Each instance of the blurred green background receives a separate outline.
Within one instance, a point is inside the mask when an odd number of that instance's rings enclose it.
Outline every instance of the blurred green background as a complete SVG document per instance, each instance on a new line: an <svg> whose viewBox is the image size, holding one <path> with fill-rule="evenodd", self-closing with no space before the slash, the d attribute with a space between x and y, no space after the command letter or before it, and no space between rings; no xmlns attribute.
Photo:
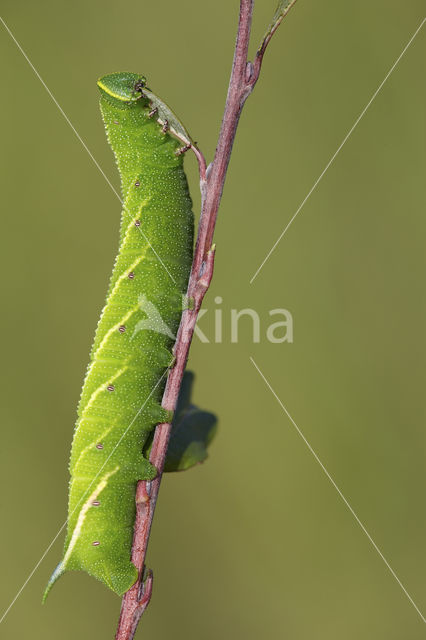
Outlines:
<svg viewBox="0 0 426 640"><path fill-rule="evenodd" d="M373 0L366 6L339 0L299 0L268 49L262 78L244 110L228 176L216 236L218 261L201 326L211 343L194 342L189 367L196 372L195 402L219 415L220 429L207 463L189 472L164 478L148 558L155 575L154 597L138 632L137 638L194 638L395 640L424 638L424 623L368 540L248 358L253 357L424 615L426 611L425 410L425 190L426 27L421 31L254 283L249 280L422 20L424 1ZM117 246L120 207L116 198L4 28L0 24L1 112L2 273L1 496L1 609L6 609L66 519L67 465L76 408L89 351ZM213 153L228 82L238 9L238 0L138 2L44 0L38 3L2 0L2 16L114 185L119 181L98 111L97 76L116 70L136 70L146 74L152 88L178 112L209 159ZM86 574L69 574L58 583L45 606L41 607L41 592L62 551L61 534L0 626L0 637L40 639L113 638L120 600ZM269 310L282 307L293 313L294 344L269 344L265 337ZM249 321L242 321L239 343L230 344L230 309L254 308L261 318L262 342L253 345ZM275 0L261 0L255 8L253 51L275 7ZM223 308L223 343L214 344L214 308ZM199 203L195 159L186 159L196 211Z"/></svg>

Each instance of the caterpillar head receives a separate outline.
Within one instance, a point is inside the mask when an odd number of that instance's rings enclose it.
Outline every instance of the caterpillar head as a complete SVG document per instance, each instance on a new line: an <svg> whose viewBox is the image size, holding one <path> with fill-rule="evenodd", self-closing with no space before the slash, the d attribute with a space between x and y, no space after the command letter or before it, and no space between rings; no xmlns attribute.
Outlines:
<svg viewBox="0 0 426 640"><path fill-rule="evenodd" d="M118 72L106 75L100 78L97 83L102 93L106 94L109 97L127 103L135 103L143 94L143 89L146 84L146 77L134 73L126 72Z"/></svg>

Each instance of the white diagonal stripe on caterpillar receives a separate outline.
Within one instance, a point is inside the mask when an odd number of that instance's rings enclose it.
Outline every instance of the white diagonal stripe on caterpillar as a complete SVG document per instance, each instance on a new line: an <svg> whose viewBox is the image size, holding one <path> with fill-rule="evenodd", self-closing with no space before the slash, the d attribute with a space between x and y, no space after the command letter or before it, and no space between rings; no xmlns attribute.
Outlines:
<svg viewBox="0 0 426 640"><path fill-rule="evenodd" d="M120 327L124 325L130 317L140 309L139 303L120 319L120 321L115 324L108 330L94 353L93 352L92 358L93 362L95 360L100 352L105 346L110 336L120 329Z"/></svg>
<svg viewBox="0 0 426 640"><path fill-rule="evenodd" d="M147 246L142 254L131 264L129 268L124 271L116 280L112 289L108 297L107 305L111 299L122 281L129 277L132 273L135 267L139 265L145 258L148 250L151 247Z"/></svg>
<svg viewBox="0 0 426 640"><path fill-rule="evenodd" d="M125 233L122 240L121 247L123 247L126 241L129 231L135 224L135 218L129 210L127 206L127 198L123 205L123 213L131 218ZM137 215L139 216L142 212L144 208L148 206L152 199L152 196L147 196L141 203ZM136 227L143 236L147 242L145 235L140 227Z"/></svg>
<svg viewBox="0 0 426 640"><path fill-rule="evenodd" d="M77 460L73 466L75 468L77 468L81 460L87 452L96 446L96 442L92 442L84 448L81 451ZM103 439L112 431L113 427L109 427L99 436L98 440L102 442Z"/></svg>
<svg viewBox="0 0 426 640"><path fill-rule="evenodd" d="M64 556L62 563L63 568L65 568L80 535L87 513L89 510L93 501L97 499L102 490L107 486L108 481L111 476L118 472L120 468L118 465L111 471L106 473L102 478L92 493L82 507L79 514L75 528L74 528L70 543Z"/></svg>
<svg viewBox="0 0 426 640"><path fill-rule="evenodd" d="M84 408L84 412L93 404L97 397L101 392L105 390L119 377L128 369L127 362L125 366L120 369L109 379L101 385L93 392ZM91 366L88 373L89 374ZM94 364L92 361L92 365Z"/></svg>

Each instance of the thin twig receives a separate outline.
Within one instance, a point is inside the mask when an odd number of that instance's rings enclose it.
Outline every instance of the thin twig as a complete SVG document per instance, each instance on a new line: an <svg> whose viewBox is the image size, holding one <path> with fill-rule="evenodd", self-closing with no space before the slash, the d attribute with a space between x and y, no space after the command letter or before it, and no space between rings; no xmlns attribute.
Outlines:
<svg viewBox="0 0 426 640"><path fill-rule="evenodd" d="M212 244L217 215L234 140L242 109L247 98L252 91L259 76L263 55L268 44L283 16L273 25L263 41L253 64L247 60L254 0L240 0L240 10L237 36L232 69L223 119L213 162L207 169L203 154L195 147L191 147L197 157L200 171L201 212L196 245L187 292L188 308L183 313L174 349L175 363L168 376L162 402L163 408L170 411L175 410L198 314L204 297L210 285L214 268L215 248ZM145 558L172 425L164 422L156 427L149 461L158 469L158 474L152 482L139 481L136 492L136 515L132 553L132 561L139 571L139 579L123 598L116 640L132 640L139 621L150 600L152 587L152 572L144 579Z"/></svg>
<svg viewBox="0 0 426 640"><path fill-rule="evenodd" d="M290 10L293 7L297 0L281 0L274 16L273 20L260 45L257 51L253 66L253 72L250 79L250 83L254 86L258 79L260 72L265 52L270 41L283 20Z"/></svg>

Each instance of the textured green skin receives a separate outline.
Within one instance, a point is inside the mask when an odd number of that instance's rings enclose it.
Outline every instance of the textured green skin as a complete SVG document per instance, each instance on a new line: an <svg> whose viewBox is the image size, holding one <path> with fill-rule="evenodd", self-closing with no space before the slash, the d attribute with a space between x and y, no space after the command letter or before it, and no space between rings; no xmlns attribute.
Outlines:
<svg viewBox="0 0 426 640"><path fill-rule="evenodd" d="M137 324L147 317L137 303L142 293L154 304L172 333L176 333L181 318L183 294L186 290L193 252L193 217L187 183L183 168L183 157L174 155L180 143L161 130L161 126L148 115L150 109L148 101L132 90L138 75L123 73L106 76L98 82L101 92L100 106L110 144L115 154L121 177L124 207L121 226L120 247L111 279L107 300L99 321L78 409L78 415L71 452L68 530L63 561L54 573L48 587L67 569L83 570L102 581L119 595L128 590L137 579L137 570L130 561L135 509L135 491L137 480L151 480L157 471L141 454L151 431L157 423L171 418L160 406L166 377L165 370L172 362L173 338L151 330L134 331ZM148 243L147 238L173 278L167 272ZM115 386L113 391L107 391L108 384ZM129 271L134 273L133 280L128 277ZM123 333L117 328L126 326ZM140 219L140 228L134 225ZM98 484L105 479L105 486Z"/></svg>

